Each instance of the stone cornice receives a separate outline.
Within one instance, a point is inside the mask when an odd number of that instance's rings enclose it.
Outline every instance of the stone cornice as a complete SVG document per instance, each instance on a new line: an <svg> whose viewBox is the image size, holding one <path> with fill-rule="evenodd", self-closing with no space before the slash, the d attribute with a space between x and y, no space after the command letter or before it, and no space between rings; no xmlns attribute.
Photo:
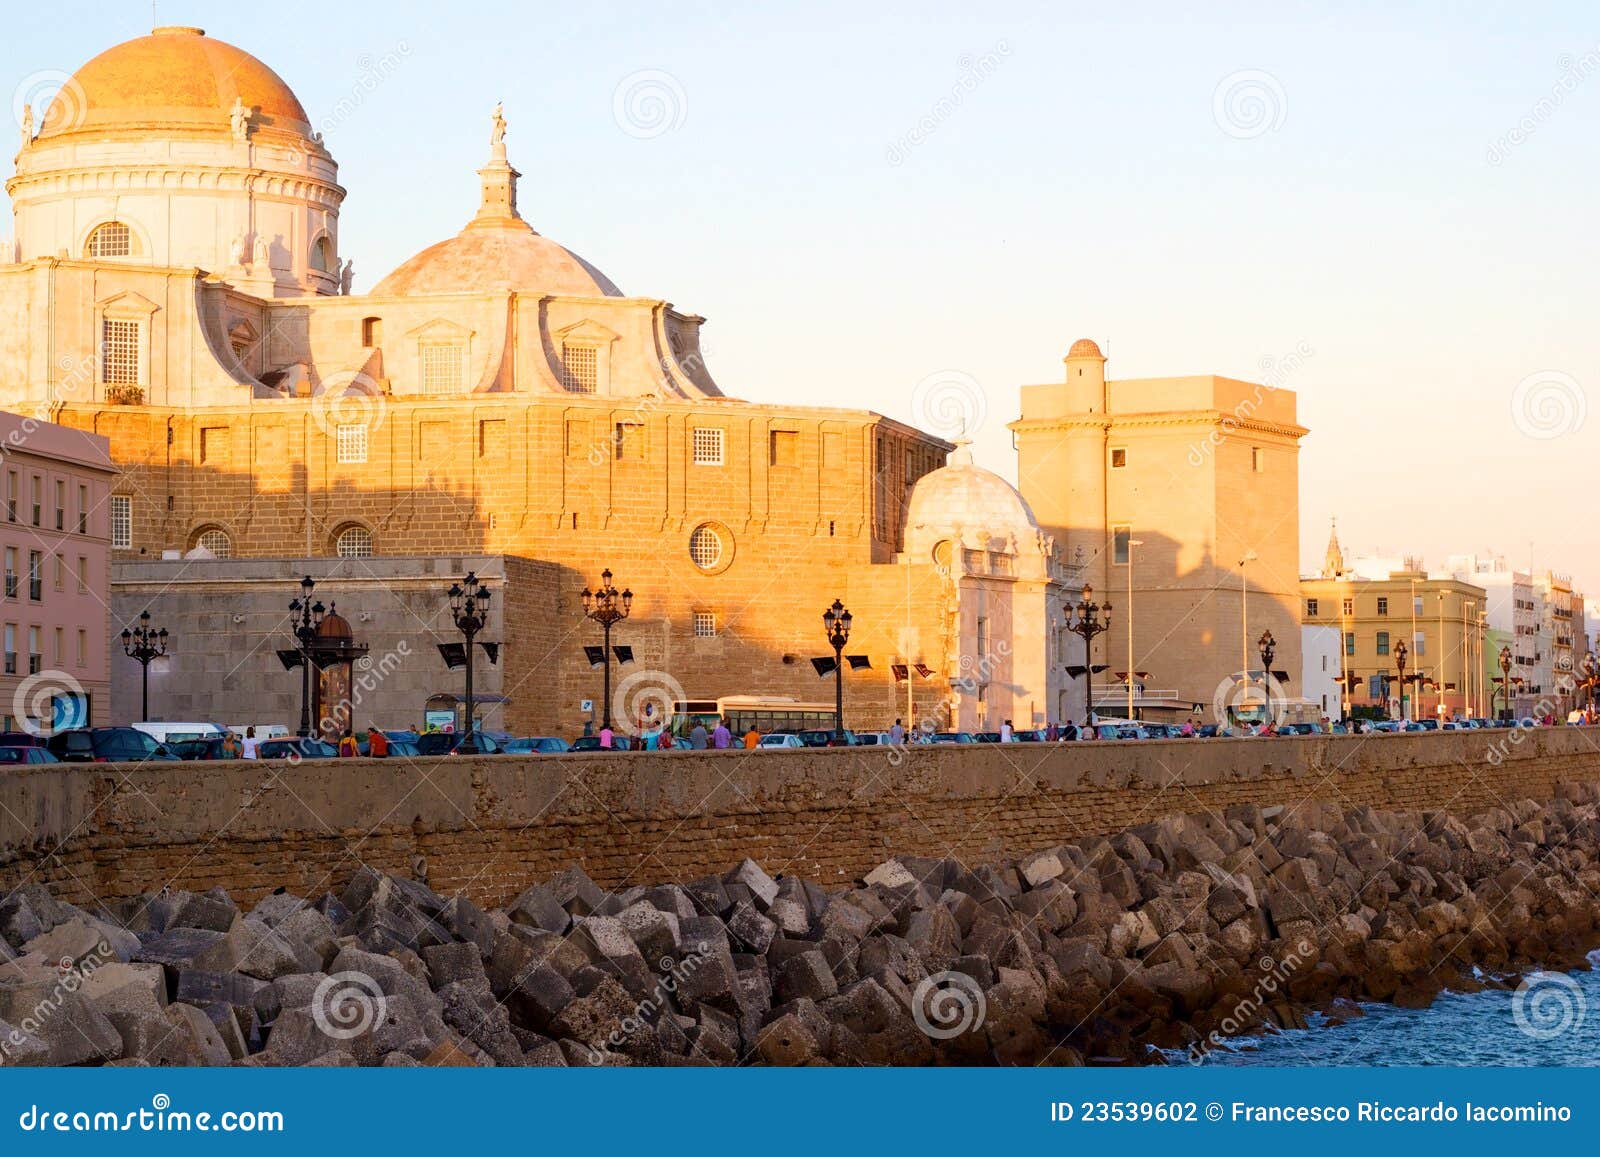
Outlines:
<svg viewBox="0 0 1600 1157"><path fill-rule="evenodd" d="M14 202L28 199L94 193L205 191L249 193L258 197L277 197L310 202L336 212L347 192L336 183L311 174L282 172L256 167L161 162L123 163L18 173L7 181L6 188Z"/></svg>
<svg viewBox="0 0 1600 1157"><path fill-rule="evenodd" d="M1019 419L1008 424L1008 428L1017 433L1062 433L1160 427L1223 427L1231 431L1247 431L1298 439L1309 433L1309 429L1295 424L1272 422L1216 409L1201 410L1114 414L1109 415L1086 413L1049 418Z"/></svg>

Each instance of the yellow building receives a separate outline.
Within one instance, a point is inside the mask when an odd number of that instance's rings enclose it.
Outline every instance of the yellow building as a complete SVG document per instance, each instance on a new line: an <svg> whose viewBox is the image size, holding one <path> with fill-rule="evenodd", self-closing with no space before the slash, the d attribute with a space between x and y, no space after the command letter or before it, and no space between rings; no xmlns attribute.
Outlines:
<svg viewBox="0 0 1600 1157"><path fill-rule="evenodd" d="M607 566L637 597L616 637L671 695L697 700L739 693L832 701L808 659L828 654L820 614L837 597L855 612L849 651L871 662L847 678L847 724L881 727L906 713L970 727L1041 724L1053 717L1061 676L1045 635L1075 577L1011 486L966 460L944 465L952 445L868 410L754 404L724 395L701 354L701 317L659 297L636 296L522 219L501 110L490 119L476 208L457 235L426 247L359 296L337 232L344 193L333 156L285 81L255 57L191 28L165 28L105 51L79 69L34 129L31 109L11 181L17 248L0 272L0 403L107 436L122 474L109 501L114 558L124 571L113 604L123 621L176 590L172 669L151 701L157 717L284 720L299 684L275 665L286 592L299 572L315 570L357 632L377 647L411 644L361 717L403 727L460 686L432 645L458 637L442 597L460 560L481 557L498 601L515 608L502 665L479 674L489 723L516 731L574 732L605 712L583 647L600 642L579 598ZM113 693L127 719L138 699Z"/></svg>
<svg viewBox="0 0 1600 1157"><path fill-rule="evenodd" d="M1135 712L1153 719L1185 717L1198 706L1204 717L1222 719L1261 701L1262 667L1259 639L1269 630L1277 645L1269 685L1277 714L1301 715L1298 565L1298 444L1307 431L1296 422L1296 396L1288 390L1211 375L1123 380L1106 378L1106 359L1093 341L1080 340L1070 348L1061 381L1022 387L1022 417L1011 425L1019 448L1019 487L1070 563L1081 566L1099 598L1115 605L1111 630L1096 643L1095 662L1108 668L1096 690L1096 708L1102 715L1126 715L1128 672L1133 672Z"/></svg>
<svg viewBox="0 0 1600 1157"><path fill-rule="evenodd" d="M1337 633L1346 716L1355 708L1376 708L1395 718L1444 720L1461 716L1488 716L1493 686L1485 686L1484 667L1487 590L1451 576L1431 577L1416 559L1381 576L1347 571L1336 533L1332 535L1322 575L1301 580L1305 629ZM1400 683L1403 650L1405 684Z"/></svg>

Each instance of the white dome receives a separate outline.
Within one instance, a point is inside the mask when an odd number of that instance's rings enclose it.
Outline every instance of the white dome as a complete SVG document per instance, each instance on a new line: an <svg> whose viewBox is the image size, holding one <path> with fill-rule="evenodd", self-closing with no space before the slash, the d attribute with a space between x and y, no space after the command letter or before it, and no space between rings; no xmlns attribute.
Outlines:
<svg viewBox="0 0 1600 1157"><path fill-rule="evenodd" d="M924 476L915 483L909 503L906 524L907 545L934 542L949 538L968 540L984 536L1000 540L1015 539L1018 543L1036 539L1040 527L1024 497L1000 475L976 465L966 444L958 444L947 465Z"/></svg>

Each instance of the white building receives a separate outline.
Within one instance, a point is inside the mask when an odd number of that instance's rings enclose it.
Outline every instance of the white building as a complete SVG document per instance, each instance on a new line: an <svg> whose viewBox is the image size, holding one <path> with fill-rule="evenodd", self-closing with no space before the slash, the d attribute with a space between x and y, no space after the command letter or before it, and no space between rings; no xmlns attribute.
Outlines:
<svg viewBox="0 0 1600 1157"><path fill-rule="evenodd" d="M1341 681L1343 661L1340 630L1337 624L1302 625L1302 695L1319 708L1320 714L1331 719L1344 717L1344 693Z"/></svg>

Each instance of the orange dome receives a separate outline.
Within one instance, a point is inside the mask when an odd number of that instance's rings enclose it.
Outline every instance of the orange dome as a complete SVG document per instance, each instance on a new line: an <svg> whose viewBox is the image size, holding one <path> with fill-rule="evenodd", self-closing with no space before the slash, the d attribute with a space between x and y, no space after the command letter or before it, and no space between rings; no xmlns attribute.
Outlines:
<svg viewBox="0 0 1600 1157"><path fill-rule="evenodd" d="M423 250L383 278L371 291L374 296L412 296L502 290L588 297L621 297L621 290L587 261L515 219L493 227L469 226L458 235Z"/></svg>
<svg viewBox="0 0 1600 1157"><path fill-rule="evenodd" d="M1075 341L1066 356L1070 358L1085 357L1104 358L1101 349L1093 340L1085 338Z"/></svg>
<svg viewBox="0 0 1600 1157"><path fill-rule="evenodd" d="M87 131L164 127L227 129L236 99L250 110L254 126L285 130L309 137L310 127L304 109L291 89L275 72L249 53L219 40L207 38L201 28L162 27L145 36L116 45L84 64L59 91L42 119L39 139Z"/></svg>

